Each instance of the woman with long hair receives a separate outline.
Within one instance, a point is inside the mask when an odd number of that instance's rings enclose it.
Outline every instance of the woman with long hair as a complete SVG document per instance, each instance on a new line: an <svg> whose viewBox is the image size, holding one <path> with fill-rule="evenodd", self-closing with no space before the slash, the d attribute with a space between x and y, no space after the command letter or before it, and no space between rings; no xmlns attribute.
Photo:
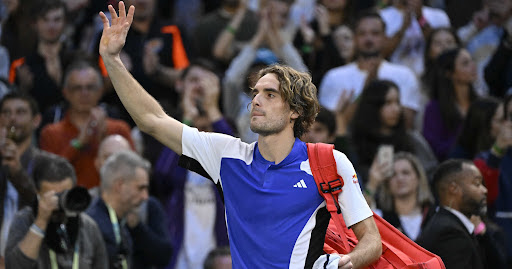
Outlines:
<svg viewBox="0 0 512 269"><path fill-rule="evenodd" d="M418 155L424 166L433 169L437 163L432 153L427 144L420 134L412 132L408 132L405 126L405 122L403 108L400 103L399 91L397 85L390 81L382 80L376 80L369 83L361 95L358 104L352 123L351 133L356 155L356 169L361 175L364 183L366 181L369 168L376 159L375 157L381 145L388 145L392 146L395 152L402 151L410 152Z"/></svg>
<svg viewBox="0 0 512 269"><path fill-rule="evenodd" d="M457 140L457 143L454 149L450 154L450 158L459 158L472 159L480 152L488 150L492 146L495 141L499 131L501 123L503 122L503 105L499 99L492 97L486 97L475 101L470 107L463 124L461 132Z"/></svg>
<svg viewBox="0 0 512 269"><path fill-rule="evenodd" d="M447 50L453 49L457 48L460 44L460 42L455 32L450 28L443 28L445 27L435 29L430 33L426 40L426 46L424 52L424 72L422 76L422 80L424 84L427 84L434 79L436 70L435 66L435 62L438 56Z"/></svg>
<svg viewBox="0 0 512 269"><path fill-rule="evenodd" d="M423 125L423 135L430 145L436 156L439 161L445 160L450 152L453 148L465 117L472 102L476 100L477 96L473 88L472 83L476 80L477 76L476 66L469 53L466 49L460 48L456 48L444 52L436 59L436 76L430 83L432 91L431 101L427 105L425 111Z"/></svg>
<svg viewBox="0 0 512 269"><path fill-rule="evenodd" d="M379 173L377 167L373 166L370 171L370 180L369 184L377 186L377 191L375 196L369 197L371 202L376 204L376 212L414 241L421 232L422 225L428 214L429 210L434 203L434 198L430 189L426 174L420 162L413 154L405 152L399 152L394 155L393 162L393 173L391 177L385 177L383 173Z"/></svg>

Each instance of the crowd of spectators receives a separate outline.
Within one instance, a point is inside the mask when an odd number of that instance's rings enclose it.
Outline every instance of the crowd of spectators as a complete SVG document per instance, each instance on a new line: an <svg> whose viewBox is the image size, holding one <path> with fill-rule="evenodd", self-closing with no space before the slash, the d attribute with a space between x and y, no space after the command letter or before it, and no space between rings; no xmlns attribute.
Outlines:
<svg viewBox="0 0 512 269"><path fill-rule="evenodd" d="M480 244L469 250L475 253L471 263L476 269L480 263L491 268L512 268L512 170L508 166L512 159L512 0L144 0L125 0L126 6L134 5L136 12L121 55L122 61L137 81L175 118L202 131L223 133L239 137L243 142L254 143L258 136L249 129L250 88L255 84L258 70L274 63L281 63L311 74L322 108L312 128L302 137L303 141L333 143L354 165L365 197L373 210L409 236L444 257L451 252L427 235L437 234L430 220L441 221L454 211L471 214L464 223ZM108 3L117 7L118 0L5 0L0 3L0 205L0 266L50 268L55 263L68 267L73 261L73 248L53 252L52 231L55 193L77 185L89 189L93 200L89 208L73 220L84 224L84 234L92 237L78 252L86 268L189 268L231 268L222 196L207 175L190 171L194 165L137 128L115 93L98 51L102 27L98 12L107 10ZM482 179L476 185L484 185L486 202L478 213L465 208L466 184L454 185L460 175ZM42 164L51 169L57 166L67 169L63 175L51 170L42 179L33 174ZM464 255L446 258L455 264L464 260ZM70 232L71 241L78 242L78 233ZM98 251L105 253L92 260ZM160 250L149 254L148 249Z"/></svg>

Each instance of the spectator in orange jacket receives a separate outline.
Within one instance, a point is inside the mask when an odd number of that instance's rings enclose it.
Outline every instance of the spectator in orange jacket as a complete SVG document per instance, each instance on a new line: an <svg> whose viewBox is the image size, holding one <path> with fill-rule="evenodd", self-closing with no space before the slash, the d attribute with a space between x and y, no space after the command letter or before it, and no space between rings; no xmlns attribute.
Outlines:
<svg viewBox="0 0 512 269"><path fill-rule="evenodd" d="M64 118L59 122L45 126L41 132L40 141L40 148L47 151L60 155L68 159L73 165L77 174L77 184L89 188L96 187L99 183L99 176L95 168L94 163L100 141L109 134L119 134L127 139L132 147L134 146L130 133L130 126L125 122L107 117L104 107L98 106L98 103L103 93L102 77L98 70L92 65L82 60L71 65L66 73L63 89L63 95L69 103L69 107Z"/></svg>

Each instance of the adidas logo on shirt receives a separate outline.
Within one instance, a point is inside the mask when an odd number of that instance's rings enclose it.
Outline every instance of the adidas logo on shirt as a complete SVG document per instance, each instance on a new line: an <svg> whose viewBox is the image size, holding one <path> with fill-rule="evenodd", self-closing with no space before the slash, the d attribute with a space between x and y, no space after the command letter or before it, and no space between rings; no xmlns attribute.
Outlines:
<svg viewBox="0 0 512 269"><path fill-rule="evenodd" d="M295 188L307 188L307 187L303 179L302 179L294 185L292 186Z"/></svg>

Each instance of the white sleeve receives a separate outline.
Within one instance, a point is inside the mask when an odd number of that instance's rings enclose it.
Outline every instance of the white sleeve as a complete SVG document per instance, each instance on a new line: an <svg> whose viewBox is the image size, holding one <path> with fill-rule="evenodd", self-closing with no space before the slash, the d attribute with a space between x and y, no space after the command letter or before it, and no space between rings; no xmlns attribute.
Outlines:
<svg viewBox="0 0 512 269"><path fill-rule="evenodd" d="M416 77L412 71L408 70L406 72L402 72L403 76L399 85L400 89L400 101L403 106L407 108L411 109L415 111L419 111L421 107L421 95L418 81Z"/></svg>
<svg viewBox="0 0 512 269"><path fill-rule="evenodd" d="M339 195L339 202L345 223L349 227L373 215L373 213L367 203L363 195L358 181L357 176L352 164L344 154L334 149L334 155L337 166L337 171L344 181L343 191Z"/></svg>
<svg viewBox="0 0 512 269"><path fill-rule="evenodd" d="M319 90L318 97L320 105L331 111L335 110L339 96L336 83L337 82L335 72L332 70L326 73L320 84Z"/></svg>
<svg viewBox="0 0 512 269"><path fill-rule="evenodd" d="M240 144L240 140L231 136L223 134L215 133L200 132L195 128L184 126L182 136L182 154L199 162L212 179L214 183L218 183L220 178L220 171L221 161L225 151L236 144Z"/></svg>

